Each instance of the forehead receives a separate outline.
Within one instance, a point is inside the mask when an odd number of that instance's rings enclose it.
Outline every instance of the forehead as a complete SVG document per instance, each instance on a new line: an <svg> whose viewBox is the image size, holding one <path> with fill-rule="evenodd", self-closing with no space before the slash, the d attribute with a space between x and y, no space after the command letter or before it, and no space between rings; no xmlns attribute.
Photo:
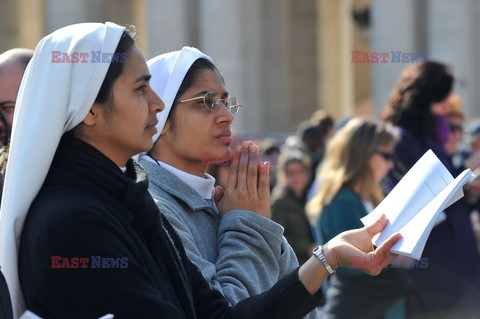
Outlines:
<svg viewBox="0 0 480 319"><path fill-rule="evenodd" d="M124 80L132 82L140 76L145 74L149 74L149 71L142 53L141 52L136 45L133 45L129 51L127 57L127 61L124 67L123 72L120 77Z"/></svg>
<svg viewBox="0 0 480 319"><path fill-rule="evenodd" d="M288 171L292 171L305 170L306 169L305 165L301 161L295 160L296 161L289 162L286 167L286 168Z"/></svg>
<svg viewBox="0 0 480 319"><path fill-rule="evenodd" d="M222 78L218 70L205 69L200 72L196 77L190 89L196 89L194 90L203 89L207 89L211 91L218 92L216 93L225 91L225 86Z"/></svg>
<svg viewBox="0 0 480 319"><path fill-rule="evenodd" d="M0 66L0 101L7 100L15 100L18 92L25 69L23 66L16 63L10 63L7 65L6 63Z"/></svg>
<svg viewBox="0 0 480 319"><path fill-rule="evenodd" d="M381 151L393 151L395 147L395 143L391 142L387 142L389 143L378 144L376 148Z"/></svg>

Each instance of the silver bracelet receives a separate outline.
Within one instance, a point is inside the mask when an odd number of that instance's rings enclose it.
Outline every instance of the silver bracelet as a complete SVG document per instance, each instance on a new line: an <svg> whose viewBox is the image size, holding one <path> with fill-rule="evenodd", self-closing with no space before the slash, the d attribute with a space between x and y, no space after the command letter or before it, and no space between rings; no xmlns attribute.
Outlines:
<svg viewBox="0 0 480 319"><path fill-rule="evenodd" d="M330 265L326 259L323 253L323 247L321 246L317 246L313 251L313 255L315 255L322 263L323 264L330 275L334 274L336 272Z"/></svg>

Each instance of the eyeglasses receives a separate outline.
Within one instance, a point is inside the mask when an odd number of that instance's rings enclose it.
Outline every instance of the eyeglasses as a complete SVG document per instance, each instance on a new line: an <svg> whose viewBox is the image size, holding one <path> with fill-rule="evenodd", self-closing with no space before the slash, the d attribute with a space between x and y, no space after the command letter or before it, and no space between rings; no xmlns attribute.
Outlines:
<svg viewBox="0 0 480 319"><path fill-rule="evenodd" d="M220 99L218 94L214 92L207 92L204 96L192 98L184 100L177 102L177 104L192 101L198 100L202 100L203 103L209 111L215 111L222 103L232 115L236 114L241 106L238 102L237 98L232 96L225 99Z"/></svg>
<svg viewBox="0 0 480 319"><path fill-rule="evenodd" d="M449 124L449 130L452 132L463 132L463 128L462 125L458 124Z"/></svg>
<svg viewBox="0 0 480 319"><path fill-rule="evenodd" d="M394 161L395 155L394 153L390 152L386 152L378 150L376 150L375 153L376 153L383 157L384 160L389 161Z"/></svg>

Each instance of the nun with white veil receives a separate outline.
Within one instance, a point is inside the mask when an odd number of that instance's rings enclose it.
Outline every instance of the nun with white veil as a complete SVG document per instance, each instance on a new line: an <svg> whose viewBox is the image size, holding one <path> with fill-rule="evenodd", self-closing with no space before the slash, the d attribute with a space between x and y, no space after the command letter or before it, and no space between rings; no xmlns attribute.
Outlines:
<svg viewBox="0 0 480 319"><path fill-rule="evenodd" d="M8 284L16 319L26 308L45 318L96 318L108 313L124 318L301 318L319 304L313 296L328 275L326 262L333 268L349 264L353 255L382 259L389 256L389 248L399 239L397 235L373 252L371 238L387 224L384 217L370 227L340 235L323 247L324 262L313 258L274 285L269 291L244 300L232 308L219 292L211 288L198 269L187 257L179 237L158 208L148 192L148 180L145 172L131 157L152 147L152 137L157 131L157 113L163 110L164 104L149 86L150 75L144 57L125 28L109 22L76 24L59 29L41 40L25 73L18 96L0 216L0 266ZM366 271L374 275L381 270L380 266Z"/></svg>

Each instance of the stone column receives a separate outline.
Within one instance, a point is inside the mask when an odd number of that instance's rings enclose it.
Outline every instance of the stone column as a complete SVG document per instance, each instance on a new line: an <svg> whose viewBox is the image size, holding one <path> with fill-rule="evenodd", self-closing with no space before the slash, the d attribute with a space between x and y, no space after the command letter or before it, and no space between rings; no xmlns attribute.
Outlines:
<svg viewBox="0 0 480 319"><path fill-rule="evenodd" d="M196 0L155 1L157 0L140 0L146 2L143 6L145 9L145 22L144 22L146 33L144 37L147 44L143 45L147 48L146 55L147 59L163 53L181 49L184 46L198 46L198 42L195 35L198 28L196 16L199 14L195 4Z"/></svg>
<svg viewBox="0 0 480 319"><path fill-rule="evenodd" d="M480 92L479 88L480 78L480 68L478 62L479 47L478 30L479 25L478 21L479 5L477 1L465 0L450 1L446 0L428 0L428 26L427 30L429 59L448 64L453 68L456 78L455 90L460 95L463 100L463 109L467 119L480 116Z"/></svg>
<svg viewBox="0 0 480 319"><path fill-rule="evenodd" d="M262 50L261 25L261 7L259 2L253 1L231 0L227 1L199 0L199 35L200 49L213 58L223 74L226 83L226 87L230 94L238 97L243 106L236 116L233 128L240 130L261 130L263 123L263 111L265 107L261 98L263 84L261 80L263 67L261 57Z"/></svg>
<svg viewBox="0 0 480 319"><path fill-rule="evenodd" d="M286 42L288 47L288 54L289 66L287 78L289 89L288 93L289 109L288 123L284 130L295 131L299 123L311 117L313 113L319 106L317 98L317 43L317 30L315 27L317 19L316 10L318 0L289 0L288 17L289 22Z"/></svg>
<svg viewBox="0 0 480 319"><path fill-rule="evenodd" d="M93 8L98 11L98 4L95 6L89 6L88 0L69 1L57 0L45 0L45 25L46 33L50 33L60 28L71 24L89 21L88 11L92 11Z"/></svg>
<svg viewBox="0 0 480 319"><path fill-rule="evenodd" d="M387 63L378 63L372 64L372 80L374 111L377 116L379 114L389 99L392 89L403 69L410 64L401 63L392 63L391 55L391 51L414 52L418 52L419 47L416 35L420 32L421 27L417 23L417 17L416 12L417 8L415 0L372 0L371 6L372 18L372 52L388 52L390 56Z"/></svg>
<svg viewBox="0 0 480 319"><path fill-rule="evenodd" d="M18 6L18 18L17 23L19 31L19 42L18 46L34 49L39 41L45 34L45 9L43 0L21 0L17 2Z"/></svg>
<svg viewBox="0 0 480 319"><path fill-rule="evenodd" d="M354 110L353 67L351 63L351 56L353 36L352 4L351 0L320 0L318 7L318 22L317 26L318 34L318 99L322 108L330 114L337 118L353 114Z"/></svg>

